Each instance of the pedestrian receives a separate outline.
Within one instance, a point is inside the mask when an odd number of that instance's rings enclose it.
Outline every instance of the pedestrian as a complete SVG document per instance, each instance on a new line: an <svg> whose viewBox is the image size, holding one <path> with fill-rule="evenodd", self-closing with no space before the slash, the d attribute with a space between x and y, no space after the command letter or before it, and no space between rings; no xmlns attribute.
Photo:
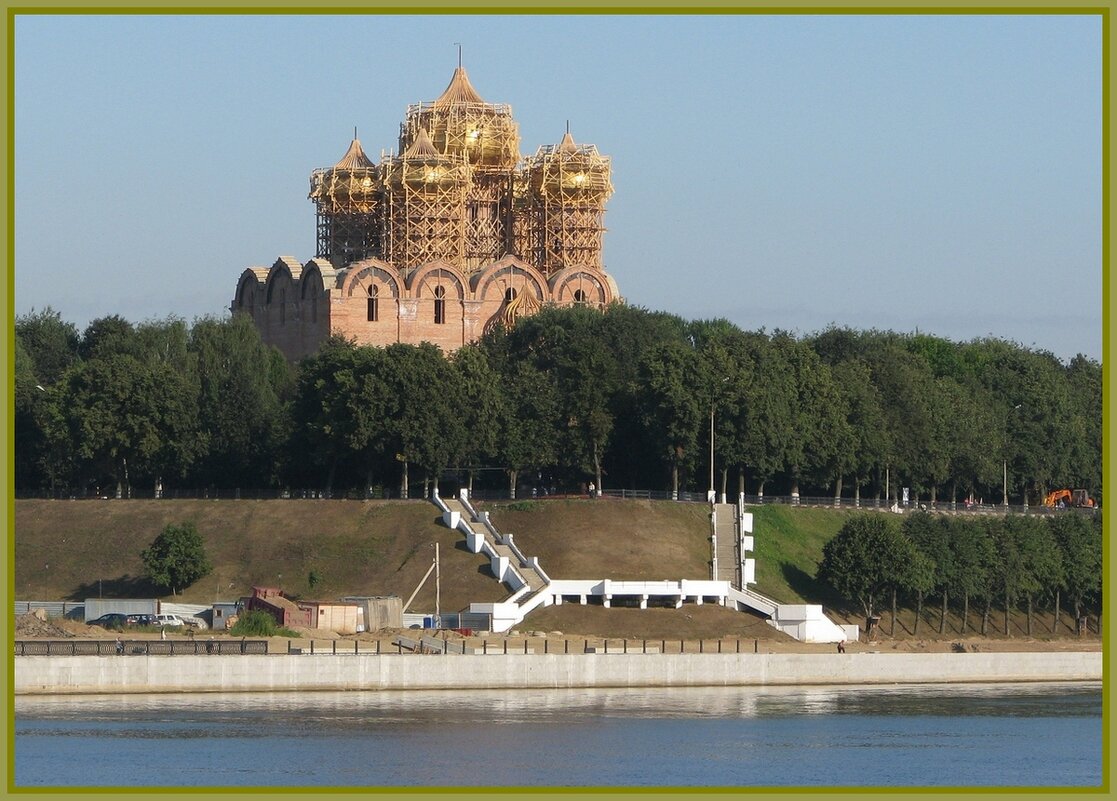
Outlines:
<svg viewBox="0 0 1117 801"><path fill-rule="evenodd" d="M595 497L596 487L594 483L590 482L588 486L589 491L589 495L591 498Z"/></svg>
<svg viewBox="0 0 1117 801"><path fill-rule="evenodd" d="M166 635L165 626L161 628L161 640L166 640Z"/></svg>
<svg viewBox="0 0 1117 801"><path fill-rule="evenodd" d="M837 652L841 654L845 654L845 641L843 640L837 643Z"/></svg>
<svg viewBox="0 0 1117 801"><path fill-rule="evenodd" d="M122 642L118 636L115 643L116 655L123 655L124 651L124 646Z"/></svg>

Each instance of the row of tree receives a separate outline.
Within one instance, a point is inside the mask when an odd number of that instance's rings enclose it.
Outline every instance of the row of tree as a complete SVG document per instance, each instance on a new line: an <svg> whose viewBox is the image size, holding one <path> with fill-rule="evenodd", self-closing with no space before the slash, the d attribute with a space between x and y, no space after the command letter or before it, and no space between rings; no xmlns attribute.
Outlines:
<svg viewBox="0 0 1117 801"><path fill-rule="evenodd" d="M824 548L817 576L848 602L857 604L868 619L877 615L881 601L891 600L892 617L895 621L898 596L916 609L915 634L928 598L938 599L938 633L944 634L950 602L960 605L961 632L978 630L985 636L994 604L1003 609L1005 633L1009 633L1012 610L1023 604L1027 612L1026 634L1032 636L1034 611L1041 606L1053 611L1056 628L1063 608L1070 608L1077 620L1088 610L1101 610L1102 534L1101 517L1071 513L1052 516L960 517L916 512L905 516L900 524L894 515L866 513L851 516ZM971 601L979 605L980 625L971 625Z"/></svg>
<svg viewBox="0 0 1117 801"><path fill-rule="evenodd" d="M606 309L550 308L447 356L432 346L358 347L335 338L295 366L263 344L249 318L130 322L114 316L95 320L82 332L49 309L16 319L16 482L21 492L130 491L130 487L316 488L336 494L379 486L395 488L450 475L491 485L584 486L705 490L708 480L712 422L718 487L754 494L896 495L901 485L932 501L973 497L999 502L1005 485L1013 502L1037 503L1048 489L1073 486L1101 496L1101 365L1080 355L1065 364L1051 354L993 338L961 343L931 336L833 328L801 339L785 332L745 331L723 320L688 322L672 315L617 304Z"/></svg>

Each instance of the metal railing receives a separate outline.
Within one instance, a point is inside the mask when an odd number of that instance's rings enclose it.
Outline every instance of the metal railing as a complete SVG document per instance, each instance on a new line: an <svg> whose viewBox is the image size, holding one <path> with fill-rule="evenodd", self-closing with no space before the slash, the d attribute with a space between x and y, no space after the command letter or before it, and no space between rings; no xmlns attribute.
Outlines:
<svg viewBox="0 0 1117 801"><path fill-rule="evenodd" d="M161 500L354 500L399 499L399 490L376 488L370 493L354 489L329 491L318 489L245 489L204 488L167 490L161 495ZM817 508L874 509L888 510L890 504L882 498L863 497L857 500L851 497L754 495L745 495L746 505L776 504ZM920 509L943 512L969 512L991 514L1051 514L1066 511L1035 504L1027 505L1017 504L1005 505L998 503L968 504L964 502L918 500L899 507L904 512ZM662 500L691 503L707 503L707 492L701 492L618 488L598 490L599 498ZM520 487L514 500L507 489L478 489L471 493L471 499L489 501L541 501L591 497L585 492L546 491L535 493ZM71 494L67 491L52 492L16 492L16 498L25 499L84 500L114 499L114 495L100 495L93 493ZM134 490L131 499L150 500L153 494L149 490L139 491ZM410 494L410 500L420 500L422 491L418 486ZM727 493L727 501L733 504L738 496L734 493ZM1093 514L1094 508L1072 509L1081 513Z"/></svg>
<svg viewBox="0 0 1117 801"><path fill-rule="evenodd" d="M68 656L89 655L93 656L166 655L221 655L268 654L268 640L117 640L100 640L18 640L14 642L16 656Z"/></svg>

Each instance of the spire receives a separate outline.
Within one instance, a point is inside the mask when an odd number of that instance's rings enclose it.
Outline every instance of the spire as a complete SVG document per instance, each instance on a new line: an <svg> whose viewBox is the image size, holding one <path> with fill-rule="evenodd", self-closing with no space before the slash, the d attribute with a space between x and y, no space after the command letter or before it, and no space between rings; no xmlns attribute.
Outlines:
<svg viewBox="0 0 1117 801"><path fill-rule="evenodd" d="M420 128L416 137L404 154L404 158L410 158L420 156L436 156L440 155L430 139L425 129Z"/></svg>
<svg viewBox="0 0 1117 801"><path fill-rule="evenodd" d="M575 154L578 152L577 147L569 131L569 125L567 125L567 130L558 147L558 152L565 154Z"/></svg>
<svg viewBox="0 0 1117 801"><path fill-rule="evenodd" d="M439 98L434 101L434 106L444 106L462 103L481 103L485 102L472 86L464 69L460 65L456 68L449 85Z"/></svg>
<svg viewBox="0 0 1117 801"><path fill-rule="evenodd" d="M335 165L335 169L348 170L373 168L375 165L365 154L358 139L355 135L347 151L341 160Z"/></svg>

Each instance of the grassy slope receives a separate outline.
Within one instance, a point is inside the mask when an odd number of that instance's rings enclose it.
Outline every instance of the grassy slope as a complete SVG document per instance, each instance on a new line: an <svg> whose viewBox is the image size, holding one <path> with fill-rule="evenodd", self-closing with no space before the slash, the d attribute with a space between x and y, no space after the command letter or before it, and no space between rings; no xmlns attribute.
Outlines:
<svg viewBox="0 0 1117 801"><path fill-rule="evenodd" d="M81 599L98 596L100 578L104 597L159 597L143 579L140 553L167 523L194 520L205 541L215 571L179 595L178 600L206 603L248 595L252 585L280 586L291 595L330 600L345 595L397 595L406 600L433 561L432 542L441 548L441 602L444 612L466 608L470 602L500 601L508 592L494 581L485 558L467 552L462 536L441 526L436 508L426 502L288 501L20 501L16 501L15 597L23 600ZM512 533L525 554L538 557L552 578L670 579L708 577L708 510L706 505L600 499L485 504L499 529ZM839 528L850 512L774 505L753 508L758 590L782 602L821 602L837 618L860 623L858 611L843 607L814 577L824 544ZM709 606L669 610L602 609L568 604L537 611L524 622L525 628L614 636L666 637L763 636L771 630L752 617ZM915 632L913 611L900 611L896 636L930 636L939 619L932 600ZM412 609L434 609L433 575L415 599ZM1036 637L1049 637L1053 627L1050 613L1037 621ZM991 635L1003 637L1003 613L993 613ZM957 614L949 615L946 636L962 631ZM311 591L307 578L313 569L323 581ZM1016 614L1013 635L1023 634L1024 619ZM1064 616L1059 633L1070 634L1069 620ZM979 623L977 609L971 611L970 629Z"/></svg>
<svg viewBox="0 0 1117 801"><path fill-rule="evenodd" d="M198 602L233 599L249 593L252 585L278 586L301 597L330 599L343 595L410 595L434 559L431 543L440 543L443 610L459 609L472 601L499 601L507 592L493 580L486 561L466 550L462 538L438 523L437 509L425 502L269 501L20 501L16 502L16 597L84 599L98 595L98 579L102 579L104 596L157 597L157 592L143 581L140 553L167 523L193 520L203 537L215 571L179 595L179 600ZM415 607L434 609L435 589L433 575L416 598ZM321 582L312 591L307 580L311 569L320 574Z"/></svg>

